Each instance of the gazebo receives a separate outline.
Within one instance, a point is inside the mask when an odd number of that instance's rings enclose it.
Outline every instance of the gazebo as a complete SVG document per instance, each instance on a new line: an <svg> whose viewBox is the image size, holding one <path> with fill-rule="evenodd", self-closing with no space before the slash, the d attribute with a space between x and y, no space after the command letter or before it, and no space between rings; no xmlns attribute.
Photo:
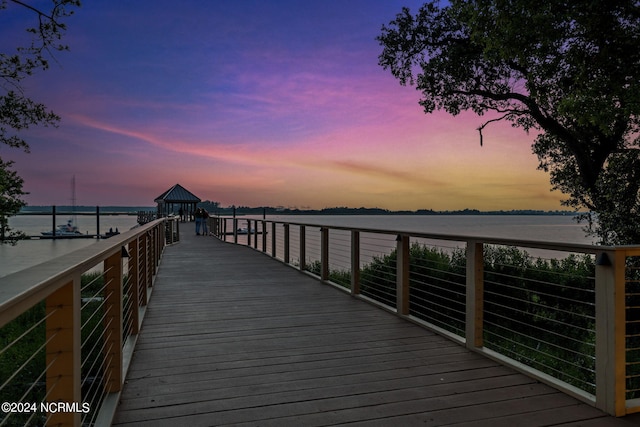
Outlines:
<svg viewBox="0 0 640 427"><path fill-rule="evenodd" d="M153 201L157 203L157 209L158 217L168 216L170 214L176 214L181 211L184 216L183 218L192 218L197 206L197 204L202 200L179 184L176 184L159 196Z"/></svg>

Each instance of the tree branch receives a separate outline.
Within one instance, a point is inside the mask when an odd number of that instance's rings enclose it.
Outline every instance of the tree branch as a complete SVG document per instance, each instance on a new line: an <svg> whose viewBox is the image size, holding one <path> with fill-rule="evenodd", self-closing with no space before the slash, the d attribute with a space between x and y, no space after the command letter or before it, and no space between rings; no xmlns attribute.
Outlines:
<svg viewBox="0 0 640 427"><path fill-rule="evenodd" d="M487 121L479 127L476 129L479 131L480 139L480 145L482 148L483 144L483 139L482 130L490 123L500 121L504 119L510 115L510 113L508 113L499 118L493 119Z"/></svg>
<svg viewBox="0 0 640 427"><path fill-rule="evenodd" d="M39 16L47 18L47 19L56 24L56 26L60 26L54 18L53 16L50 16L46 14L40 10L19 0L8 0L10 1L33 11L39 15Z"/></svg>

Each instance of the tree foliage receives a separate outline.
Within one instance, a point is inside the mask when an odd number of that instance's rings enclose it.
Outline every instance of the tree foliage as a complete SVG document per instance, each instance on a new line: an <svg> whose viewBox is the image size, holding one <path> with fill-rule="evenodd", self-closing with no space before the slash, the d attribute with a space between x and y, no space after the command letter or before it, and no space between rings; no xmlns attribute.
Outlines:
<svg viewBox="0 0 640 427"><path fill-rule="evenodd" d="M26 203L20 198L26 194L22 189L23 181L12 168L13 162L5 162L0 159L0 242L14 243L19 239L25 237L22 232L11 230L8 224L8 216L18 212Z"/></svg>
<svg viewBox="0 0 640 427"><path fill-rule="evenodd" d="M29 146L26 140L21 136L20 132L35 125L56 126L60 119L55 113L47 109L44 104L34 101L26 95L22 85L23 80L38 70L46 70L55 51L67 50L67 46L60 42L66 28L63 19L73 13L72 7L81 5L78 0L53 0L50 10L38 9L20 0L0 0L0 13L7 14L27 13L33 17L33 26L26 28L29 38L27 45L17 46L14 52L0 52L0 143L29 152ZM15 171L10 170L13 162L0 159L0 243L7 241L14 242L20 233L11 232L8 228L8 217L17 213L25 204L21 197L26 194L22 189L23 181Z"/></svg>
<svg viewBox="0 0 640 427"><path fill-rule="evenodd" d="M454 115L468 109L479 115L494 114L479 127L481 145L483 128L493 121L506 120L516 127L539 132L533 146L540 168L550 173L552 187L568 196L563 204L590 212L580 217L589 221L589 230L607 244L640 244L640 5L637 0L602 2L579 0L569 2L514 0L452 0L445 6L433 1L423 5L415 16L405 7L377 38L383 49L378 63L390 71L402 85L414 85L423 94L420 103L427 114L440 109Z"/></svg>

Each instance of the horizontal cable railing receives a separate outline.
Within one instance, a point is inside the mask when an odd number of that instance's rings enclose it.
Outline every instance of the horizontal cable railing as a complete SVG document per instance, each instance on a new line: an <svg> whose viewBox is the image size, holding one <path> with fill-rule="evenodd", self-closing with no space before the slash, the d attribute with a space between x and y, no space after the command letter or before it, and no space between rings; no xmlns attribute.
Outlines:
<svg viewBox="0 0 640 427"><path fill-rule="evenodd" d="M519 248L488 246L484 250L484 346L519 362L557 378L595 396L595 260L593 256L572 254L561 259L535 259Z"/></svg>
<svg viewBox="0 0 640 427"><path fill-rule="evenodd" d="M359 280L360 294L392 309L396 309L397 255L396 249L395 235L363 232L360 236L360 263L363 265L360 267Z"/></svg>
<svg viewBox="0 0 640 427"><path fill-rule="evenodd" d="M626 399L630 400L635 405L640 406L640 250L629 254L626 260L625 269L625 293L626 307L625 314L625 349L626 355L625 359L626 369Z"/></svg>
<svg viewBox="0 0 640 427"><path fill-rule="evenodd" d="M535 377L616 416L640 411L640 247L613 247L448 235L390 230L364 229L248 218L236 219L211 217L211 228L220 239L240 244L246 244L339 288L453 339L468 347Z"/></svg>
<svg viewBox="0 0 640 427"><path fill-rule="evenodd" d="M346 289L350 289L351 283L351 279L349 255L351 251L351 236L349 230L328 230L329 235L328 266L328 280Z"/></svg>
<svg viewBox="0 0 640 427"><path fill-rule="evenodd" d="M321 260L321 227L305 227L305 236L304 240L305 254L304 258L305 262L303 270L311 273L319 277L322 275Z"/></svg>
<svg viewBox="0 0 640 427"><path fill-rule="evenodd" d="M114 412L135 341L161 254L165 245L176 242L178 237L178 221L157 220L150 223L86 247L80 250L19 272L0 278L0 401L5 402L0 417L0 425L108 425Z"/></svg>
<svg viewBox="0 0 640 427"><path fill-rule="evenodd" d="M465 277L466 261L463 251L444 246L430 245L423 243L415 243L410 246L409 278L410 298L409 313L417 318L434 325L460 337L464 337L465 333L466 275Z"/></svg>

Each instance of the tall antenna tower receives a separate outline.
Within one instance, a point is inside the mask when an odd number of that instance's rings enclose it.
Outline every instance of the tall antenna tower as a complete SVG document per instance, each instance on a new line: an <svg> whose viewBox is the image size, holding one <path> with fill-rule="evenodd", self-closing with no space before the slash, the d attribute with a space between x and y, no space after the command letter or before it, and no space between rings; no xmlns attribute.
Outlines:
<svg viewBox="0 0 640 427"><path fill-rule="evenodd" d="M72 177L71 182L71 199L72 213L72 217L73 225L77 225L76 203L76 180L75 173Z"/></svg>

